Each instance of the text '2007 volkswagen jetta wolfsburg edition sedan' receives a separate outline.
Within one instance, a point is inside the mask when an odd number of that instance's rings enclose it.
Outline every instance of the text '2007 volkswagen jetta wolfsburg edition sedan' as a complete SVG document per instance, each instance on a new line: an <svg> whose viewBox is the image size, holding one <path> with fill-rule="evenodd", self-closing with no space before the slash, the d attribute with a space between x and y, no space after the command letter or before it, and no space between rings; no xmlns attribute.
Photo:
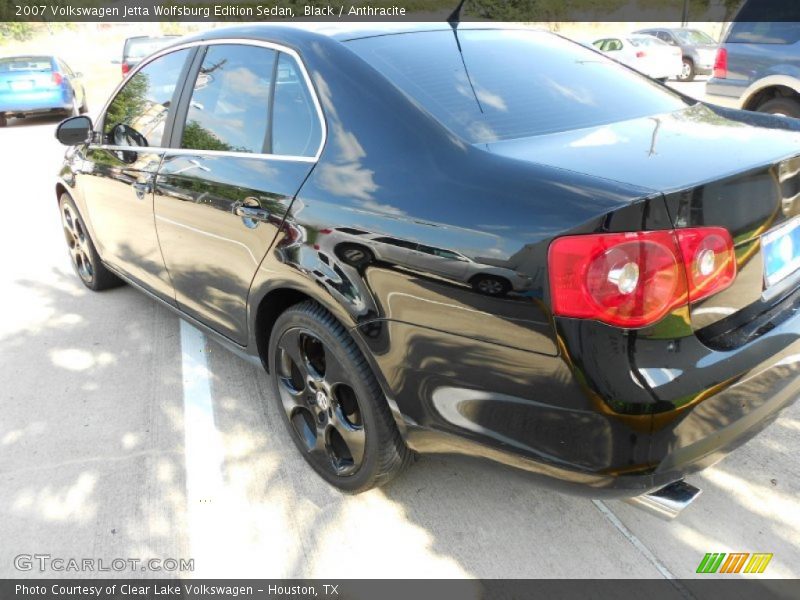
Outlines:
<svg viewBox="0 0 800 600"><path fill-rule="evenodd" d="M446 452L485 457L535 473L561 487L600 496L634 496L680 489L683 476L712 462L766 426L800 390L800 218L800 123L789 119L711 107L689 100L598 53L548 33L514 29L451 28L445 24L396 33L366 31L328 36L298 29L251 26L209 32L181 40L138 65L111 98L94 125L86 116L63 121L57 135L69 148L56 190L67 243L79 278L93 291L126 281L172 308L228 348L269 370L290 435L311 466L330 483L352 493L386 482L417 452Z"/></svg>

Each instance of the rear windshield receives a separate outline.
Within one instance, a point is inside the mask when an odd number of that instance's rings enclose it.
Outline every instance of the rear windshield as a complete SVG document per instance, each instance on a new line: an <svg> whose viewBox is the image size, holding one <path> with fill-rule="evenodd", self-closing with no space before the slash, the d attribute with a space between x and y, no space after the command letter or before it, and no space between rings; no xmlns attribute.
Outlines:
<svg viewBox="0 0 800 600"><path fill-rule="evenodd" d="M673 33L680 41L684 43L697 45L704 44L716 44L713 38L703 32L696 30L674 30Z"/></svg>
<svg viewBox="0 0 800 600"><path fill-rule="evenodd" d="M8 58L0 58L0 72L29 71L52 71L52 60L48 57L10 57Z"/></svg>
<svg viewBox="0 0 800 600"><path fill-rule="evenodd" d="M750 0L742 6L731 27L726 42L731 43L779 44L793 44L800 41L800 3L795 0Z"/></svg>
<svg viewBox="0 0 800 600"><path fill-rule="evenodd" d="M460 54L454 32L446 30L372 37L348 41L349 47L446 126L471 143L492 142L588 127L678 110L687 106L683 100L655 83L592 50L545 32L518 30L459 30Z"/></svg>
<svg viewBox="0 0 800 600"><path fill-rule="evenodd" d="M176 38L167 36L166 38L148 38L128 40L126 43L125 53L125 57L130 58L143 58L166 46Z"/></svg>

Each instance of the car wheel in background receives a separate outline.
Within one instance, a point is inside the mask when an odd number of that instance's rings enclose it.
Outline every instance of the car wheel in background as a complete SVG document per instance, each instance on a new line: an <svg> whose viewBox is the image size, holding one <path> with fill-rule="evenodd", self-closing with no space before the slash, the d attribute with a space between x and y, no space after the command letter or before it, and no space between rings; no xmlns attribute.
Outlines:
<svg viewBox="0 0 800 600"><path fill-rule="evenodd" d="M693 81L696 74L694 64L692 60L684 57L683 60L682 70L678 77L678 81Z"/></svg>
<svg viewBox="0 0 800 600"><path fill-rule="evenodd" d="M786 97L778 97L767 101L757 107L756 111L776 115L796 118L800 118L800 101Z"/></svg>
<svg viewBox="0 0 800 600"><path fill-rule="evenodd" d="M471 280L471 284L473 288L480 293L491 296L505 296L512 288L510 282L504 278L488 275L478 275Z"/></svg>
<svg viewBox="0 0 800 600"><path fill-rule="evenodd" d="M88 105L85 93L84 91L83 100L83 101L79 109L80 114L87 114L89 111Z"/></svg>
<svg viewBox="0 0 800 600"><path fill-rule="evenodd" d="M332 315L315 301L305 301L290 308L277 319L270 337L269 354L269 368L278 404L291 438L309 465L326 481L344 492L357 493L388 482L408 464L412 455L405 445L395 424L384 396L369 366L350 335Z"/></svg>
<svg viewBox="0 0 800 600"><path fill-rule="evenodd" d="M62 194L59 201L62 224L73 267L85 286L94 291L98 291L120 285L124 283L103 265L74 202L68 194Z"/></svg>
<svg viewBox="0 0 800 600"><path fill-rule="evenodd" d="M345 243L336 247L335 252L340 259L347 264L356 268L363 268L374 261L374 256L368 248L357 244L349 244Z"/></svg>

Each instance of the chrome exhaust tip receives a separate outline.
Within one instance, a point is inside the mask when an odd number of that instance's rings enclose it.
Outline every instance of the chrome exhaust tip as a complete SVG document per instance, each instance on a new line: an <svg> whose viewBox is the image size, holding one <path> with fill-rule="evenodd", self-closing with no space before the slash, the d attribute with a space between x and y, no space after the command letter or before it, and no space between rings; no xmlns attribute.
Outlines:
<svg viewBox="0 0 800 600"><path fill-rule="evenodd" d="M651 493L631 498L629 502L667 520L674 519L700 495L703 491L682 480L679 480Z"/></svg>

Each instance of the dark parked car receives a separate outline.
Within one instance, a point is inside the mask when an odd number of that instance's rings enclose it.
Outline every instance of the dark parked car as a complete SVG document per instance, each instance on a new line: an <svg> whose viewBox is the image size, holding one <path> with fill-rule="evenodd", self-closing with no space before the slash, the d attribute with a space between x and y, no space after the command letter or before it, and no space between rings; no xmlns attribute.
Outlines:
<svg viewBox="0 0 800 600"><path fill-rule="evenodd" d="M0 58L0 127L5 127L9 117L23 118L29 116L54 113L77 115L88 111L86 96L81 73L76 73L62 60L54 56L35 56L25 55Z"/></svg>
<svg viewBox="0 0 800 600"><path fill-rule="evenodd" d="M142 59L175 41L179 36L174 35L156 36L136 36L128 38L124 41L122 60L120 60L122 77L126 76L134 66L138 64Z"/></svg>
<svg viewBox="0 0 800 600"><path fill-rule="evenodd" d="M268 369L291 438L312 467L329 483L353 493L386 482L408 463L412 452L458 453L491 459L538 474L551 483L595 495L668 494L686 474L711 463L766 426L800 392L800 230L795 199L800 188L800 133L792 121L697 104L588 49L546 32L430 25L391 35L366 31L329 37L296 28L252 26L211 31L184 40L143 62L114 94L94 125L84 116L63 122L57 135L69 148L55 191L74 268L88 289L99 290L125 281L149 294L237 354ZM404 260L355 260L329 241L334 231L423 245L527 277L531 284L494 296Z"/></svg>
<svg viewBox="0 0 800 600"><path fill-rule="evenodd" d="M709 102L725 106L786 116L800 118L800 5L782 0L761 0L745 4L728 30L718 51L712 77L706 84L706 97ZM775 22L767 22L763 20L764 15L774 15Z"/></svg>
<svg viewBox="0 0 800 600"><path fill-rule="evenodd" d="M717 43L706 33L696 29L688 28L650 28L634 32L640 34L652 35L673 46L681 48L683 68L677 79L681 81L693 81L696 75L706 75L711 73L716 55Z"/></svg>

